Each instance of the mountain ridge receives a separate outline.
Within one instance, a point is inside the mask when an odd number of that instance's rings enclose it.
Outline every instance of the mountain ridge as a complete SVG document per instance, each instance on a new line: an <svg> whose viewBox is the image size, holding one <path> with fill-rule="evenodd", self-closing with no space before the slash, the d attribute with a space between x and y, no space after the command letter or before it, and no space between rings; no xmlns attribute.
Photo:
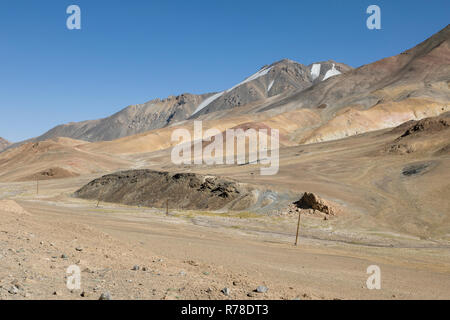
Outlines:
<svg viewBox="0 0 450 320"><path fill-rule="evenodd" d="M11 144L12 143L7 140L1 137L0 138L0 152L6 149L7 147L11 145Z"/></svg>
<svg viewBox="0 0 450 320"><path fill-rule="evenodd" d="M58 137L65 137L93 142L108 141L131 136L152 130L180 125L190 120L217 120L231 117L250 116L261 119L257 114L267 113L269 118L287 112L303 109L313 109L322 120L322 124L307 125L300 131L311 135L292 136L299 143L322 141L398 125L401 121L416 120L428 116L436 116L439 112L447 110L450 99L450 82L448 78L450 71L450 25L417 45L398 54L359 67L355 69L331 60L313 63L307 66L289 59L284 59L263 67L233 87L223 91L198 95L187 93L161 100L155 99L143 104L129 106L107 118L60 125L29 141L40 141ZM383 110L384 116L377 121L378 112L365 112L372 108ZM418 101L433 106L430 112L418 105ZM337 116L341 117L341 121L332 121ZM396 117L395 113L405 115ZM336 123L343 127L337 128ZM18 146L14 144L8 148Z"/></svg>
<svg viewBox="0 0 450 320"><path fill-rule="evenodd" d="M289 59L283 59L268 65L264 66L255 74L245 79L236 85L224 91L223 99L215 99L207 108L195 112L201 105L221 92L198 94L185 93L175 96L170 96L164 99L157 98L142 104L131 105L105 118L75 122L58 125L39 136L14 144L8 147L15 147L24 143L42 141L59 137L64 137L92 142L103 141L108 141L172 125L218 109L227 110L235 107L293 91L300 88L306 88L312 85L314 81L320 81L325 75L326 70L331 68L332 63L340 70L344 72L353 69L342 63L338 63L331 60L323 62L318 62L325 66L317 79L311 79L311 68ZM263 84L256 75L266 68L276 68L272 70L273 82L266 80ZM294 73L301 70L303 78L298 74L295 78Z"/></svg>

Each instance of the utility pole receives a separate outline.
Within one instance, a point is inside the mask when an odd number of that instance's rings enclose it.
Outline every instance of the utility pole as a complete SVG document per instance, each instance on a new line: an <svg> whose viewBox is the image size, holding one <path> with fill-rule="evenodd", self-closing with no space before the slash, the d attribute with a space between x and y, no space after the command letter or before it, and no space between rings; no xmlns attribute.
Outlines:
<svg viewBox="0 0 450 320"><path fill-rule="evenodd" d="M298 217L298 222L297 226L296 237L295 246L299 245L298 244L299 231L300 227L300 221L301 213L299 210Z"/></svg>
<svg viewBox="0 0 450 320"><path fill-rule="evenodd" d="M38 196L39 194L39 180L37 176L36 181L36 190Z"/></svg>
<svg viewBox="0 0 450 320"><path fill-rule="evenodd" d="M100 201L103 194L104 190L100 190L97 203L96 207L98 208L99 206Z"/></svg>
<svg viewBox="0 0 450 320"><path fill-rule="evenodd" d="M167 199L166 202L166 216L170 215L169 214L169 199Z"/></svg>

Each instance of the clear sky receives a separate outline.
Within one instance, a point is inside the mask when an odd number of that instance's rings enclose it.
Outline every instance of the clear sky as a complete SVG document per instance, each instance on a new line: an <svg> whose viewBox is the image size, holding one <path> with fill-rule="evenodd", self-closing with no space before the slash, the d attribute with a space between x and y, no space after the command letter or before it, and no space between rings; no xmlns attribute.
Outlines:
<svg viewBox="0 0 450 320"><path fill-rule="evenodd" d="M0 136L15 142L39 135L58 124L104 117L112 114L129 105L187 92L203 93L223 90L233 86L265 65L284 58L289 58L304 64L331 59L356 67L400 52L417 44L443 28L449 23L450 0L409 1L323 0L308 1L224 0L139 1L107 0L0 0ZM375 3L381 7L381 30L367 30L366 25L366 7ZM66 26L66 8L74 3L81 8L81 30L68 30Z"/></svg>

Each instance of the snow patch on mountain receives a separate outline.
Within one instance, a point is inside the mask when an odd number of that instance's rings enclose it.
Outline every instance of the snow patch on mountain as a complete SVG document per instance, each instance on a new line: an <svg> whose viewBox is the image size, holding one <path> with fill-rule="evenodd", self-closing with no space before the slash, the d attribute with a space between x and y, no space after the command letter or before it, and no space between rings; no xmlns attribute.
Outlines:
<svg viewBox="0 0 450 320"><path fill-rule="evenodd" d="M332 68L329 70L327 72L324 77L322 81L324 81L329 78L340 74L342 73L335 68L335 64L333 62Z"/></svg>
<svg viewBox="0 0 450 320"><path fill-rule="evenodd" d="M249 82L257 79L267 74L273 68L271 67L265 67L256 73L246 79L238 84L227 90L227 92L229 92L242 85Z"/></svg>
<svg viewBox="0 0 450 320"><path fill-rule="evenodd" d="M206 107L225 93L227 93L244 84L257 79L267 74L273 68L271 67L265 67L259 71L238 84L229 89L228 90L217 93L206 99L200 104L192 114L191 116L197 113Z"/></svg>
<svg viewBox="0 0 450 320"><path fill-rule="evenodd" d="M273 85L275 80L272 80L268 87L267 91L268 93L271 89Z"/></svg>
<svg viewBox="0 0 450 320"><path fill-rule="evenodd" d="M221 96L226 92L224 91L222 92L220 92L213 95L204 100L196 109L192 114L193 115L200 111L206 107Z"/></svg>
<svg viewBox="0 0 450 320"><path fill-rule="evenodd" d="M319 77L321 68L321 64L313 64L312 69L311 67L311 72L312 80L314 80Z"/></svg>

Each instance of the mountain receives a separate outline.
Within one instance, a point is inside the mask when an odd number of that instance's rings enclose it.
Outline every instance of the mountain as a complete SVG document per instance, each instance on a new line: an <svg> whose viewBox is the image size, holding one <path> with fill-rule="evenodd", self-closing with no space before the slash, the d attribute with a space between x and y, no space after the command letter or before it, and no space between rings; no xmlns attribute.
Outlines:
<svg viewBox="0 0 450 320"><path fill-rule="evenodd" d="M1 137L0 138L0 152L7 148L10 145L12 144L10 142L6 140Z"/></svg>
<svg viewBox="0 0 450 320"><path fill-rule="evenodd" d="M266 113L268 118L288 112L304 113L309 110L320 118L320 123L314 122L310 124L301 123L301 126L291 126L292 133L290 138L298 144L309 143L337 139L370 131L396 126L408 120L419 120L426 117L436 116L450 110L450 25L413 48L396 55L357 68L332 77L325 76L310 87L283 94L241 107L233 109L233 117L251 115L260 118ZM204 120L224 119L228 112L216 111L200 116ZM311 65L311 69L315 75L318 68ZM283 126L282 122L273 125Z"/></svg>
<svg viewBox="0 0 450 320"><path fill-rule="evenodd" d="M364 229L368 231L361 239L376 234L387 239L402 233L425 239L429 237L448 242L450 202L444 200L449 192L449 146L450 76L450 26L442 30L416 46L399 54L345 72L336 62L320 62L305 66L286 60L267 66L229 90L214 98L217 93L200 96L189 96L190 101L180 106L179 118L160 128L122 137L111 141L84 142L58 138L8 149L0 154L0 178L2 182L71 177L67 184L73 187L75 183L88 182L87 178L118 170L149 169L174 173L193 173L226 177L245 183L263 186L274 192L288 190L298 195L311 192L344 208L343 215L324 223L324 227L334 227L330 235L340 237L341 231L352 230L352 234L347 238L354 242L356 230ZM203 120L203 129L215 128L222 132L229 128L273 128L279 130L279 172L273 176L262 176L258 174L261 164L249 162L241 165L174 164L171 160L172 146L179 142L170 140L174 129L182 128L193 132L193 119ZM117 126L111 133L124 126L129 127L128 118L134 118L134 108L130 107L105 120L97 120L78 125L80 135L90 132L104 138L108 122L117 119ZM215 101L233 94L240 97L241 105L223 103L221 108L216 108ZM180 103L174 96L168 100L158 101L160 114ZM259 95L254 102L251 96L240 92L255 90ZM146 130L147 120L141 120L143 127L134 130ZM272 94L278 85L284 89ZM278 78L272 77L273 69L278 73ZM278 205L280 200L267 199ZM211 142L205 140L203 146Z"/></svg>
<svg viewBox="0 0 450 320"><path fill-rule="evenodd" d="M186 119L204 99L208 98L211 94L199 95L195 95L186 93L175 97L171 96L164 100L156 99L143 104L129 106L107 118L64 124L56 127L31 141L41 141L58 137L68 137L74 139L89 141L104 141L111 140L167 126L175 122Z"/></svg>
<svg viewBox="0 0 450 320"><path fill-rule="evenodd" d="M304 89L309 87L327 77L353 69L345 64L329 61L305 66L288 59L284 59L269 66L265 66L255 74L229 89L219 93L212 93L197 95L187 93L176 96L171 96L163 100L155 99L143 104L131 105L107 118L59 125L40 136L24 142L31 142L42 141L58 137L65 137L93 142L98 141L108 141L172 125L178 122L217 110L225 110L278 95ZM322 65L317 76L312 71L314 65Z"/></svg>
<svg viewBox="0 0 450 320"><path fill-rule="evenodd" d="M311 136L300 142L315 142L332 139L395 126L409 120L418 120L426 117L435 116L450 110L450 25L418 45L395 56L383 59L348 72L339 77L332 78L317 85L311 90L300 92L290 97L296 101L302 108L315 108L322 106L321 116L324 120L324 127L317 130Z"/></svg>
<svg viewBox="0 0 450 320"><path fill-rule="evenodd" d="M450 26L447 27L415 47L397 55L329 77L341 66L333 62L327 62L324 67L311 65L306 67L284 59L271 67L277 69L282 64L281 70L298 70L297 82L309 87L289 90L274 96L269 96L272 88L258 91L265 93L268 97L233 108L231 113L224 105L216 111L215 100L189 118L203 120L204 128L216 128L223 130L239 126L249 128L269 127L280 129L280 146L291 146L339 139L372 131L395 127L407 121L438 116L450 110ZM96 143L86 146L86 150L93 151L97 149L104 152L123 153L135 153L150 152L171 147L170 135L175 126L146 132L105 143ZM236 92L244 88L250 89L272 84L270 65L264 68L232 91ZM175 125L192 131L192 122L186 121ZM216 99L220 99L234 93L226 92Z"/></svg>
<svg viewBox="0 0 450 320"><path fill-rule="evenodd" d="M288 59L284 59L271 65L262 67L259 71L235 86L227 90L217 93L206 100L197 108L191 118L195 118L200 115L246 105L253 102L258 101L281 94L296 91L302 91L317 83L339 74L344 73L352 69L350 66L332 61L320 62L307 66Z"/></svg>
<svg viewBox="0 0 450 320"><path fill-rule="evenodd" d="M265 125L278 126L284 129L287 139L296 144L311 143L342 138L348 136L395 126L409 120L417 120L438 115L449 110L450 92L449 88L450 62L450 26L442 30L413 48L396 55L354 69L344 64L332 61L318 62L306 66L291 60L285 59L263 67L255 73L229 89L219 92L200 95L186 94L161 100L157 99L140 105L132 105L107 118L61 125L30 141L41 141L57 137L66 137L93 142L108 141L144 133L148 131L188 123L186 120L221 120L234 126L245 122L266 121ZM289 117L299 120L287 127L279 121L289 121ZM300 119L305 118L315 120L308 122ZM281 115L285 113L290 113L288 118Z"/></svg>
<svg viewBox="0 0 450 320"><path fill-rule="evenodd" d="M124 160L81 150L79 147L90 143L68 138L54 138L56 139L32 143L33 142L25 143L20 146L6 150L0 154L0 181L16 181L43 180L72 177L85 174L106 172L129 166L129 162Z"/></svg>
<svg viewBox="0 0 450 320"><path fill-rule="evenodd" d="M415 47L392 57L386 58L350 71L340 76L323 81L308 90L299 90L294 94L258 111L265 111L293 101L297 102L297 106L286 109L297 109L302 107L311 108L325 104L334 110L346 105L359 105L368 108L384 101L398 101L413 97L424 97L440 99L448 99L449 95L450 53L450 26L447 27Z"/></svg>

